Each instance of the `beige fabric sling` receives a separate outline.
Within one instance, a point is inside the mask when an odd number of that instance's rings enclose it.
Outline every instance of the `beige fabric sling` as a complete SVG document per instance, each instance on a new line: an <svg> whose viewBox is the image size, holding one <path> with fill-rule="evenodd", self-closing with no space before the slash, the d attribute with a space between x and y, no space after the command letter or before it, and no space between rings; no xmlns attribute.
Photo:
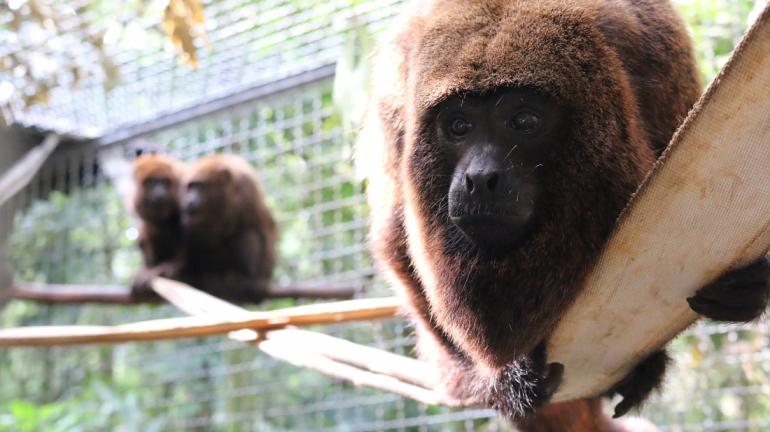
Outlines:
<svg viewBox="0 0 770 432"><path fill-rule="evenodd" d="M587 279L587 288L563 319L549 343L549 360L565 364L565 379L555 398L561 400L599 394L624 376L638 361L665 344L697 319L698 315L691 311L686 301L699 288L728 270L752 262L765 254L770 246L770 7L766 7L742 41L730 61L702 98L675 137L662 159L631 202L596 267Z"/></svg>

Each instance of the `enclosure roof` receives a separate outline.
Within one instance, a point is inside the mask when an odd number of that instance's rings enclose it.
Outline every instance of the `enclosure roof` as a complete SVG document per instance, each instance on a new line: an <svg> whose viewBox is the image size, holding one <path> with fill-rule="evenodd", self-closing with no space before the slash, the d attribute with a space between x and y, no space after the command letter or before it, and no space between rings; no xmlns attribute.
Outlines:
<svg viewBox="0 0 770 432"><path fill-rule="evenodd" d="M400 0L379 0L360 2L333 0L322 2L303 0L204 0L206 41L198 44L198 67L194 68L182 60L160 29L163 13L148 13L138 19L123 19L117 11L114 18L90 7L98 2L83 0L70 2L69 13L63 13L60 27L67 38L86 38L95 31L94 26L103 25L107 30L105 49L114 61L120 76L118 84L107 91L108 78L98 73L80 82L76 89L64 84L51 90L48 104L23 109L17 104L11 108L15 121L21 124L91 138L104 136L182 110L203 105L215 99L238 94L249 89L334 64L346 39L346 30L363 23L371 24L370 29L381 28L397 10ZM2 43L0 47L0 56L25 55L27 48L21 43ZM13 36L8 30L8 20L0 18L0 40L11 41ZM0 74L0 82L13 77ZM105 27L104 20L112 20Z"/></svg>

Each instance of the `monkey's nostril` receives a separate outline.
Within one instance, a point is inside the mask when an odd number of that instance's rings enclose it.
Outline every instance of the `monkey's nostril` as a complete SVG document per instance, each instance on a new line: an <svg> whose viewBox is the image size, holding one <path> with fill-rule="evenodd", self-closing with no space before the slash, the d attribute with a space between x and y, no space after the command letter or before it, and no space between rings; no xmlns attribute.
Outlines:
<svg viewBox="0 0 770 432"><path fill-rule="evenodd" d="M468 193L472 193L474 190L474 185L470 175L466 174L465 176L466 190Z"/></svg>
<svg viewBox="0 0 770 432"><path fill-rule="evenodd" d="M185 208L187 213L191 215L194 215L198 213L200 209L200 205L198 203L194 202L189 202Z"/></svg>
<svg viewBox="0 0 770 432"><path fill-rule="evenodd" d="M495 190L499 181L499 176L497 173L493 173L489 178L487 181L487 187L490 192L496 191Z"/></svg>

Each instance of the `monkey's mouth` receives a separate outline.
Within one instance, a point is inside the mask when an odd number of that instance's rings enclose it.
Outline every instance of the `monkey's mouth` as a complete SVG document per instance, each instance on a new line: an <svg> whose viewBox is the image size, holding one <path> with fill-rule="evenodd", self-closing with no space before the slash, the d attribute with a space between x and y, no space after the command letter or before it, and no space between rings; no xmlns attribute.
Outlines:
<svg viewBox="0 0 770 432"><path fill-rule="evenodd" d="M170 202L156 202L158 203L146 204L140 204L137 210L138 215L146 220L158 223L165 222L172 219L178 219L179 215L179 211L177 206Z"/></svg>
<svg viewBox="0 0 770 432"><path fill-rule="evenodd" d="M463 214L450 216L453 223L477 246L482 249L499 250L514 247L523 239L530 230L529 219L528 215L515 214L487 213L467 214Z"/></svg>
<svg viewBox="0 0 770 432"><path fill-rule="evenodd" d="M206 225L206 220L203 214L191 214L188 212L183 212L181 219L182 226L189 227L187 228L192 228L196 227L200 225Z"/></svg>

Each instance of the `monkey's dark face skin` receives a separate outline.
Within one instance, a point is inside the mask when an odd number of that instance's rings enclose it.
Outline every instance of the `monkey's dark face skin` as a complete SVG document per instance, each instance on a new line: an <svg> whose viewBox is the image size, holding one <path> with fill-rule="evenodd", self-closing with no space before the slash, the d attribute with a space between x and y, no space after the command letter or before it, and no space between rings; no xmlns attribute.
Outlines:
<svg viewBox="0 0 770 432"><path fill-rule="evenodd" d="M163 223L173 220L179 216L179 206L177 194L177 183L168 177L158 176L149 176L142 181L140 198L136 203L137 212L142 219L156 223Z"/></svg>
<svg viewBox="0 0 770 432"><path fill-rule="evenodd" d="M532 89L515 88L499 90L485 95L454 95L435 108L436 142L447 154L453 167L448 195L448 210L450 219L481 251L499 253L516 246L534 228L540 200L544 199L541 172L545 170L548 154L559 145L565 121L563 110L555 103Z"/></svg>
<svg viewBox="0 0 770 432"><path fill-rule="evenodd" d="M181 200L182 214L182 224L189 233L194 236L200 233L207 236L213 230L222 235L229 233L229 225L233 223L230 209L235 205L231 198L234 194L232 190L234 181L231 175L225 170L206 171L203 175L196 176L189 180L185 185Z"/></svg>

